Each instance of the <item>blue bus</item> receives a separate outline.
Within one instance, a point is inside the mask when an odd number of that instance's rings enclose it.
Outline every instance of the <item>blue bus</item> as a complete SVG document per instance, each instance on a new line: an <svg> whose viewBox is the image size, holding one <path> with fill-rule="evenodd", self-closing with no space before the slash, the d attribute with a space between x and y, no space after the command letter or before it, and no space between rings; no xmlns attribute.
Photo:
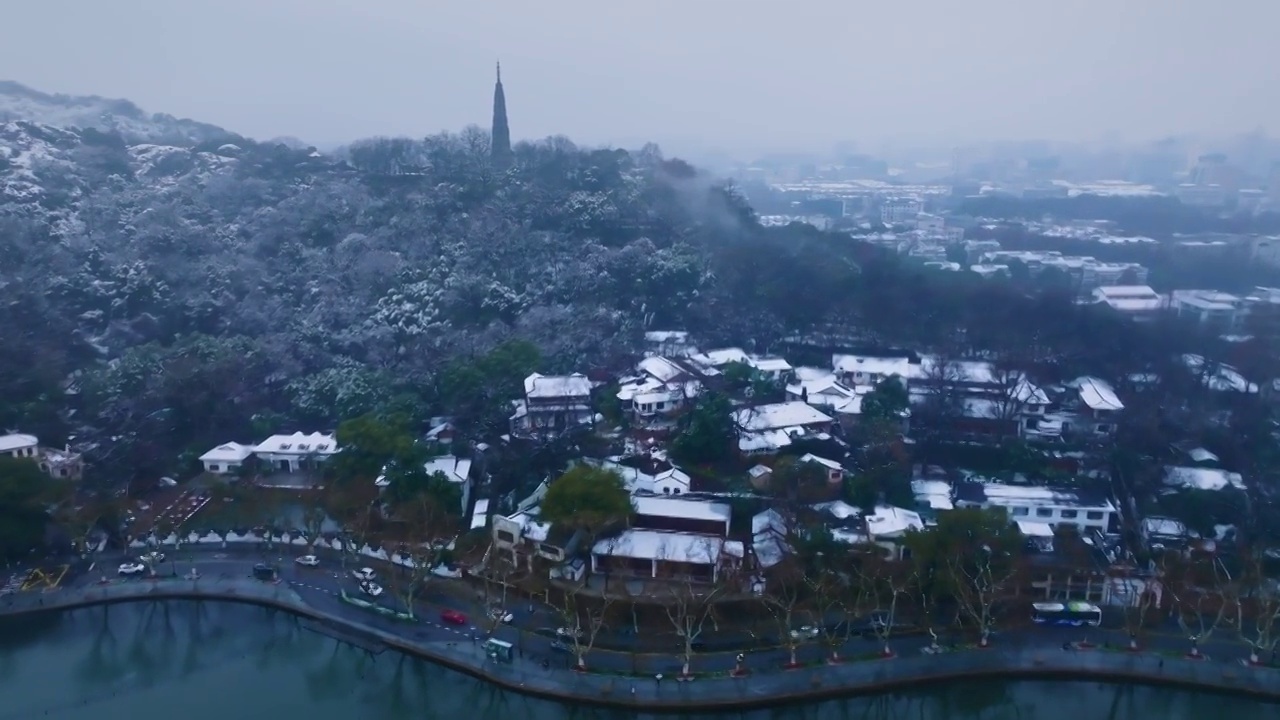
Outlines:
<svg viewBox="0 0 1280 720"><path fill-rule="evenodd" d="M1102 611L1097 605L1080 601L1071 601L1066 603L1034 603L1032 607L1032 619L1035 624L1079 627L1084 625L1095 627L1100 626L1102 619Z"/></svg>

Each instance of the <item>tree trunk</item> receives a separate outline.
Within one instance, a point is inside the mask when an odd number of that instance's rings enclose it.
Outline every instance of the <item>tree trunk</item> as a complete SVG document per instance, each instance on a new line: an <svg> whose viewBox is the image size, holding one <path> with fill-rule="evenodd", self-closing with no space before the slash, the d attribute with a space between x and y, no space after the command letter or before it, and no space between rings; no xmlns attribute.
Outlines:
<svg viewBox="0 0 1280 720"><path fill-rule="evenodd" d="M988 647L989 643L989 629L984 628L981 633L980 641L979 646L983 648Z"/></svg>

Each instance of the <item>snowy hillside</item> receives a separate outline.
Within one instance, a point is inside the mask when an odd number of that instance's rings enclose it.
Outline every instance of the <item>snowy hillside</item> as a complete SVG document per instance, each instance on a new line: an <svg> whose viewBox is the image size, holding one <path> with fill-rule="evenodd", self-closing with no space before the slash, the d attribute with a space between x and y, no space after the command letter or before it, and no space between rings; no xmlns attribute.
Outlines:
<svg viewBox="0 0 1280 720"><path fill-rule="evenodd" d="M159 113L149 115L129 101L91 96L74 96L44 93L11 81L0 81L0 123L11 121L26 121L60 128L92 128L105 132L116 131L129 142L158 142L167 144L186 145L219 140L234 142L237 136L216 126Z"/></svg>

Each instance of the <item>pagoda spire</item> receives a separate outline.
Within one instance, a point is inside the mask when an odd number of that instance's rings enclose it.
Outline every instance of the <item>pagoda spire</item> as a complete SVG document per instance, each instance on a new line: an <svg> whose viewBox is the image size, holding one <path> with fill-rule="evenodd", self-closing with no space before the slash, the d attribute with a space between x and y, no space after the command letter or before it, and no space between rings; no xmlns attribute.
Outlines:
<svg viewBox="0 0 1280 720"><path fill-rule="evenodd" d="M493 104L493 118L491 132L491 158L494 165L500 168L505 168L510 165L512 154L504 91L501 79L500 61L496 65L496 79Z"/></svg>

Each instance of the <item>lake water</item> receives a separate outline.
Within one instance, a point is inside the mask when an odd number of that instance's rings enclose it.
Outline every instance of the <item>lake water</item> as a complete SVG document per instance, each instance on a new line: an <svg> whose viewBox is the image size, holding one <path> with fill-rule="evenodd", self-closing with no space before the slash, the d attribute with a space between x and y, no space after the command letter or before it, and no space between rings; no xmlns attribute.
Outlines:
<svg viewBox="0 0 1280 720"><path fill-rule="evenodd" d="M511 694L442 668L387 652L374 656L311 631L301 621L280 612L235 604L166 602L87 609L35 619L0 619L0 720L230 720L345 720L458 719L631 718L634 713L575 707ZM1087 683L994 682L947 685L914 692L725 715L717 717L821 720L838 718L938 720L981 719L1087 720L1188 719L1272 720L1280 716L1280 707L1240 698L1154 688Z"/></svg>

